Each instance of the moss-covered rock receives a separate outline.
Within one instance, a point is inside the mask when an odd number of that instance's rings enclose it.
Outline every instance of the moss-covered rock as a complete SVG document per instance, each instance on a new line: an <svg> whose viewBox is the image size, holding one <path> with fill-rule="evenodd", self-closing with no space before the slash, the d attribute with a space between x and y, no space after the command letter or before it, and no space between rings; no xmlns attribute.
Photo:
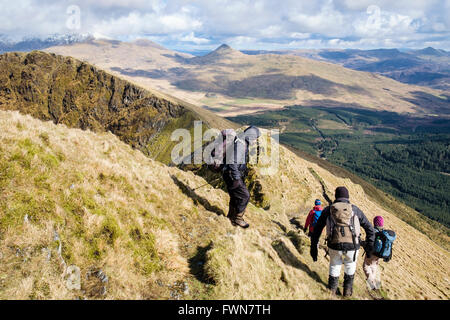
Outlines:
<svg viewBox="0 0 450 320"><path fill-rule="evenodd" d="M191 129L198 116L180 105L158 97L141 88L98 69L93 66L75 59L37 51L29 53L7 53L0 56L0 110L16 110L40 119L61 123L73 128L89 129L96 132L111 131L123 141L147 155L165 163L170 163L170 152L174 144L170 139L171 132L177 128Z"/></svg>

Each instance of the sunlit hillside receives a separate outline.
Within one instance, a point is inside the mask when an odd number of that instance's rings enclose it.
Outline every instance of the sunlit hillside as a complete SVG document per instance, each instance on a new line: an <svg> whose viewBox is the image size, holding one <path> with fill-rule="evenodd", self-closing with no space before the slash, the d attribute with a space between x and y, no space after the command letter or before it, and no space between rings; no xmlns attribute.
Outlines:
<svg viewBox="0 0 450 320"><path fill-rule="evenodd" d="M224 191L208 186L193 191L206 182L202 178L152 160L124 143L111 133L95 133L42 121L14 112L0 111L0 237L0 298L5 299L65 299L69 298L122 299L234 298L251 299L329 299L326 287L328 264L322 249L315 264L309 256L309 239L289 220L294 217L302 221L316 196L324 200L323 192L342 184L349 188L352 200L371 218L380 214L385 217L387 227L395 230L398 235L392 262L382 265L384 299L449 299L448 267L450 254L422 234L368 198L360 186L341 178L281 147L279 173L273 176L261 176L261 182L272 205L268 211L250 205L248 220L252 227L246 230L234 228L223 215L227 210L228 196ZM360 256L354 298L371 299L363 280Z"/></svg>

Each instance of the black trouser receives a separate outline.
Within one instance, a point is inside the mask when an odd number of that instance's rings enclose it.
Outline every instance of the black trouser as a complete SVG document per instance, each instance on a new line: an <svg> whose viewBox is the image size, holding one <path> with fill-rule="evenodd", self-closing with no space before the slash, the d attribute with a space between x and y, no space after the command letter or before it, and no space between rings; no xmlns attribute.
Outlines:
<svg viewBox="0 0 450 320"><path fill-rule="evenodd" d="M230 212L235 209L234 213L238 214L244 212L247 206L250 199L250 194L242 178L239 184L236 188L233 188L233 181L228 173L224 173L224 178L230 198L229 207L230 205Z"/></svg>

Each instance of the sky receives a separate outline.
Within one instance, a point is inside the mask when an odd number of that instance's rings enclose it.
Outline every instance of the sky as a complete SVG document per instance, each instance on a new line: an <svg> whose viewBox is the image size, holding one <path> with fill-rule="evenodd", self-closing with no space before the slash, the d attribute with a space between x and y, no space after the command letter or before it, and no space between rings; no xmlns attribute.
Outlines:
<svg viewBox="0 0 450 320"><path fill-rule="evenodd" d="M0 39L18 40L31 37L45 38L53 34L66 34L70 33L89 34L96 37L130 41L140 38L147 38L174 50L210 50L225 42L238 50L269 50L315 48L422 48L430 46L450 51L450 0L316 0L198 0L194 1L178 0L97 0L61 1L39 0L0 0Z"/></svg>

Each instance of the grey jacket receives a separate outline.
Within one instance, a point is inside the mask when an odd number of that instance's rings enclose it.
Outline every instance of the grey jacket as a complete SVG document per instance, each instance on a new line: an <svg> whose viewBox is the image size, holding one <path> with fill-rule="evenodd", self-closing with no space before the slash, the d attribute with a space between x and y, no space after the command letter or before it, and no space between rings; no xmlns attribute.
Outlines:
<svg viewBox="0 0 450 320"><path fill-rule="evenodd" d="M223 175L227 175L233 180L237 180L243 178L245 175L247 170L248 150L248 143L244 140L237 137L233 144L233 148L230 147L230 150L228 150L225 159L225 164L223 168Z"/></svg>

